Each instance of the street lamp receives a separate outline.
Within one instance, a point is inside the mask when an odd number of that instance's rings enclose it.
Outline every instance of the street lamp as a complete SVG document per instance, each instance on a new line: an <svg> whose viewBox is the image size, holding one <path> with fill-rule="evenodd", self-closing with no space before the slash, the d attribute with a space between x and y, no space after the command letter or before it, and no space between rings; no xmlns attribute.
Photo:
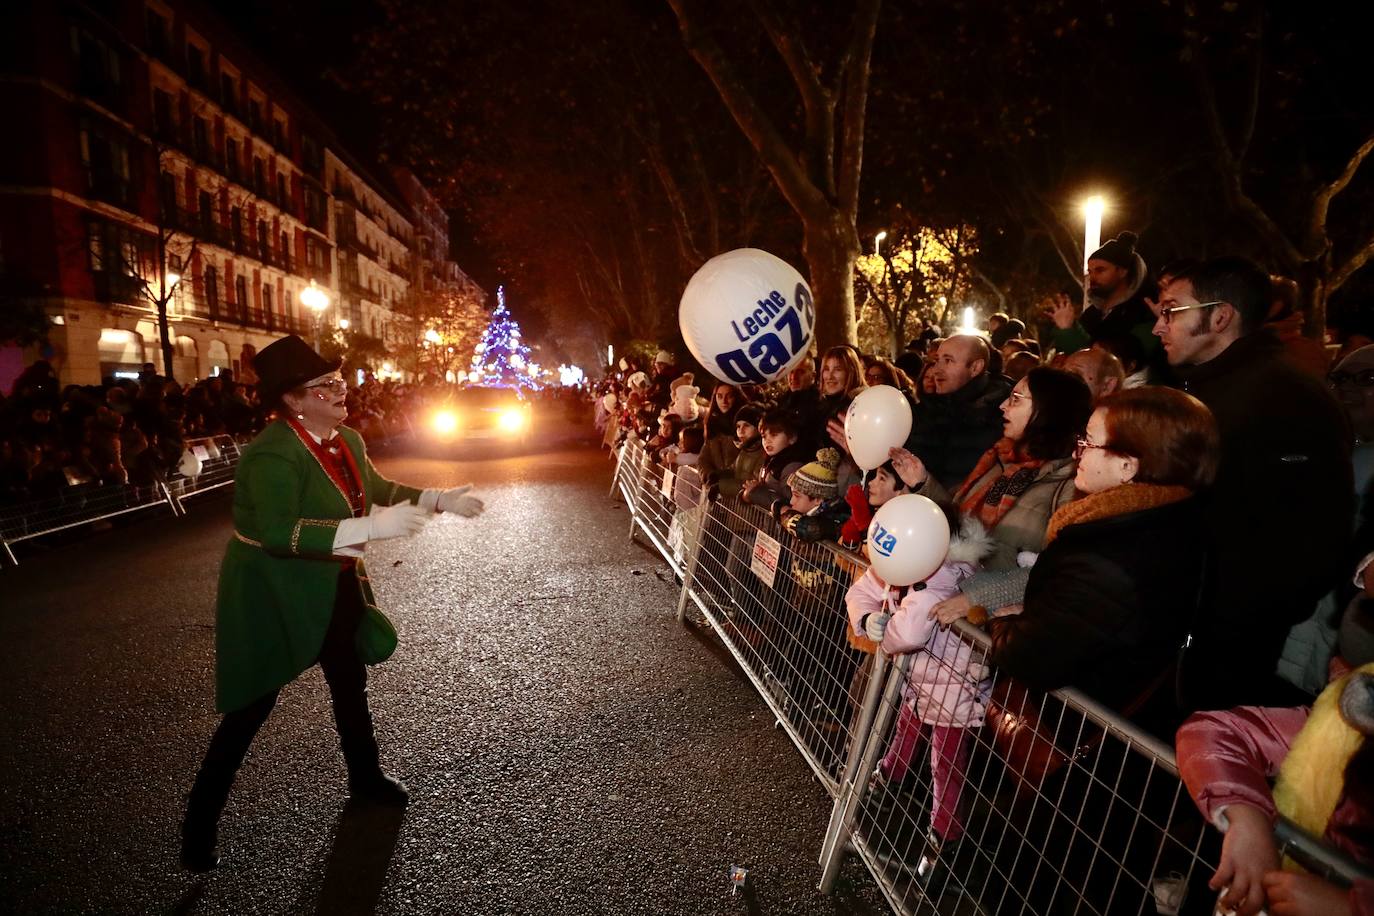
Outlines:
<svg viewBox="0 0 1374 916"><path fill-rule="evenodd" d="M1087 270L1087 262L1090 256L1101 245L1101 222L1105 207L1105 200L1099 194L1086 199L1081 206L1085 221L1083 267L1085 274Z"/></svg>
<svg viewBox="0 0 1374 916"><path fill-rule="evenodd" d="M307 287L302 289L299 296L300 302L312 312L312 321L315 350L319 350L321 345L320 336L320 326L322 314L330 305L330 299L327 293L318 287L313 278Z"/></svg>
<svg viewBox="0 0 1374 916"><path fill-rule="evenodd" d="M876 257L880 255L880 243L887 237L887 233L885 230L877 233L874 238L875 245L875 249L874 253Z"/></svg>

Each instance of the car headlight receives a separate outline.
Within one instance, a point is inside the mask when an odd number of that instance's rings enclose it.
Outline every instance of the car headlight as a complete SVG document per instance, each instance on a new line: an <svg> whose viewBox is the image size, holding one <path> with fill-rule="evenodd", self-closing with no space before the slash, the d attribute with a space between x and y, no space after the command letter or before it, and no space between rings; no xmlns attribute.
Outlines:
<svg viewBox="0 0 1374 916"><path fill-rule="evenodd" d="M431 427L439 436L452 436L458 429L458 416L453 410L442 409L435 412L431 417Z"/></svg>
<svg viewBox="0 0 1374 916"><path fill-rule="evenodd" d="M502 431L509 433L519 432L525 427L527 420L524 410L517 408L508 408L501 411L498 417L498 425Z"/></svg>

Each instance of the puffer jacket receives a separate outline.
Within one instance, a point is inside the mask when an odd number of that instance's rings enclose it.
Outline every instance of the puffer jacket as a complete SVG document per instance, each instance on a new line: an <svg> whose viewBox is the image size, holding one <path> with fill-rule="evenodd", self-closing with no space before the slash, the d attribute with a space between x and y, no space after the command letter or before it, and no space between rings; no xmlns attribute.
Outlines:
<svg viewBox="0 0 1374 916"><path fill-rule="evenodd" d="M977 523L966 519L958 536L953 537L944 564L924 582L924 588L909 588L889 621L881 647L890 655L914 653L903 690L904 699L923 723L955 727L975 727L982 724L991 690L991 672L987 665L973 659L973 647L954 630L928 618L933 606L958 593L959 583L969 577L992 548L991 540ZM846 596L848 617L854 634L864 636L863 616L882 611L889 592L870 568L850 589Z"/></svg>
<svg viewBox="0 0 1374 916"><path fill-rule="evenodd" d="M1195 713L1177 732L1177 757L1180 776L1203 816L1220 827L1226 824L1222 809L1230 805L1243 804L1256 808L1272 819L1279 813L1268 781L1278 772L1303 727L1309 722L1309 707L1282 708L1240 707L1231 710ZM1368 867L1374 867L1374 848L1369 840L1374 829L1374 780L1365 775L1374 771L1374 743L1366 736L1363 747L1357 751L1345 770L1343 788L1327 823L1322 839ZM1356 881L1348 898L1353 915L1374 916L1374 881Z"/></svg>

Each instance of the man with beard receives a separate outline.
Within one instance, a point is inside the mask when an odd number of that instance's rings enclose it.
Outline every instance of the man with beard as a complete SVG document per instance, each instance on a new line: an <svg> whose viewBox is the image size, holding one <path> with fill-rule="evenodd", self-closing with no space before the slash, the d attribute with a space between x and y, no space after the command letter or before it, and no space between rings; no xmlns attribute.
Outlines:
<svg viewBox="0 0 1374 916"><path fill-rule="evenodd" d="M1090 256L1087 263L1087 290L1091 304L1079 315L1075 315L1075 304L1066 296L1060 296L1049 313L1055 326L1052 342L1055 349L1063 354L1073 353L1114 334L1129 333L1141 341L1150 363L1158 362L1160 346L1151 333L1155 318L1148 301L1156 291L1148 276L1146 263L1136 250L1137 238L1135 233L1127 231L1110 240Z"/></svg>
<svg viewBox="0 0 1374 916"><path fill-rule="evenodd" d="M1184 661L1185 698L1196 708L1218 709L1241 705L1290 705L1303 699L1286 692L1274 672L1288 629L1305 618L1344 573L1352 526L1353 492L1350 431L1339 405L1320 382L1285 359L1282 342L1263 326L1270 307L1270 278L1259 266L1241 257L1214 258L1174 279L1161 295L1155 332L1185 389L1209 407L1217 419L1221 442L1220 466L1207 505L1212 581Z"/></svg>

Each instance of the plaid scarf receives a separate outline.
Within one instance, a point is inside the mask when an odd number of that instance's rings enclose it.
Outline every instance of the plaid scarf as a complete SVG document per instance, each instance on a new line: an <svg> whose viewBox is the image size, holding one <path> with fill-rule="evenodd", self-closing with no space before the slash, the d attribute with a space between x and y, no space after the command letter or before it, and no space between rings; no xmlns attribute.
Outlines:
<svg viewBox="0 0 1374 916"><path fill-rule="evenodd" d="M984 453L953 498L962 515L976 517L990 532L1014 506L1021 495L1035 482L1045 461L1019 455L1016 442L1004 437ZM984 482L985 477L999 466L1002 473Z"/></svg>

